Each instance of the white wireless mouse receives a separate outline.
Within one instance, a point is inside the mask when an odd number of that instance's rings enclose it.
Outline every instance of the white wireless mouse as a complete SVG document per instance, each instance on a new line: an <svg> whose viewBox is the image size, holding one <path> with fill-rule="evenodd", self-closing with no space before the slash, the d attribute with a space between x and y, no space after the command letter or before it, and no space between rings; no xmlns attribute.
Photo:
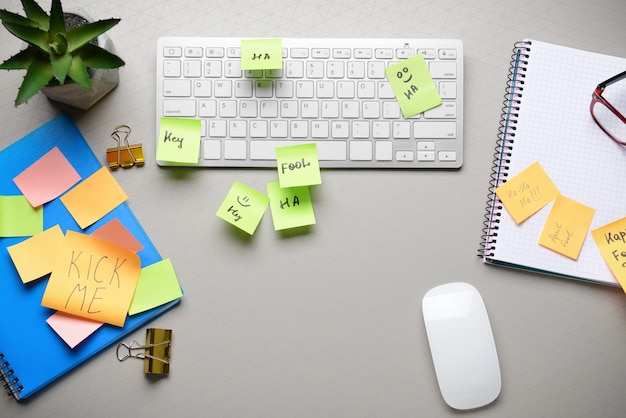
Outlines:
<svg viewBox="0 0 626 418"><path fill-rule="evenodd" d="M475 287L466 283L455 282L434 287L425 294L422 303L423 315L435 371L441 393L446 403L451 407L458 410L475 409L489 404L498 397L501 387L501 376L496 348L487 312L481 296Z"/></svg>

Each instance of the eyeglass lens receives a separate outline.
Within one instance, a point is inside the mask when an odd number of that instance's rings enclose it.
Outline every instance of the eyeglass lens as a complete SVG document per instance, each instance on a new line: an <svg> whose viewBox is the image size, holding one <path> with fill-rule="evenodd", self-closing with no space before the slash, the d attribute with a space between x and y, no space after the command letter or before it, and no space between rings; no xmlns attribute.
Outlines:
<svg viewBox="0 0 626 418"><path fill-rule="evenodd" d="M626 142L626 124L610 109L603 103L599 101L594 104L593 113L595 118L600 125L612 136L617 140L621 142ZM602 95L619 113L626 116L626 79L606 87Z"/></svg>

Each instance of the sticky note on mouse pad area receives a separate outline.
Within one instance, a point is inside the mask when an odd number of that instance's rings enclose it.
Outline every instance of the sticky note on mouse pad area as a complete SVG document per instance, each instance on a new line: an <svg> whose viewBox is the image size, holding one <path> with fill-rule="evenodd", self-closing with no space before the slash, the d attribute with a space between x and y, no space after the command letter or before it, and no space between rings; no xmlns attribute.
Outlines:
<svg viewBox="0 0 626 418"><path fill-rule="evenodd" d="M437 87L432 78L425 61L423 55L419 54L387 67L385 71L388 80L404 117L409 118L442 104L442 100L438 92Z"/></svg>
<svg viewBox="0 0 626 418"><path fill-rule="evenodd" d="M159 138L158 136L156 158L159 161L193 165L198 164L201 136L201 121L197 119L178 118L162 117L160 121Z"/></svg>

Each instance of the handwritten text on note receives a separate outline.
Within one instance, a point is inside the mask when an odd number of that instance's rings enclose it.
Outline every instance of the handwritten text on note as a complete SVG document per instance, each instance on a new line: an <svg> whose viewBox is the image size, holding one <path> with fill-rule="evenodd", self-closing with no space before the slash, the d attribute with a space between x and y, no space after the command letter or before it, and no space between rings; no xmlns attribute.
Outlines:
<svg viewBox="0 0 626 418"><path fill-rule="evenodd" d="M577 259L586 237L594 215L596 210L561 195L558 195L556 198L539 239L539 244L543 246L575 260Z"/></svg>
<svg viewBox="0 0 626 418"><path fill-rule="evenodd" d="M495 189L496 194L500 199L507 210L518 224L522 222L556 198L559 192L557 188L537 161L535 163L513 177L506 182Z"/></svg>

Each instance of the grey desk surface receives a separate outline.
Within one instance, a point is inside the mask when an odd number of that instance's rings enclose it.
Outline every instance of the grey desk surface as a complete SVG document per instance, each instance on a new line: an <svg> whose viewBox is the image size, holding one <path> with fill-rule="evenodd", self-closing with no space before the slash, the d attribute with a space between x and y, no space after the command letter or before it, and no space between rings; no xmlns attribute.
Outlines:
<svg viewBox="0 0 626 418"><path fill-rule="evenodd" d="M145 378L140 362L118 363L112 347L26 403L0 397L0 416L396 417L456 415L444 403L438 391L421 316L421 298L430 287L450 281L465 280L480 289L491 318L502 369L502 392L496 403L477 413L483 416L624 416L626 409L626 297L621 289L529 274L484 265L476 255L480 238L488 183L512 44L525 37L626 57L626 8L621 0L458 1L320 0L293 1L79 1L67 0L66 7L79 5L95 18L122 17L122 22L109 33L127 64L121 71L121 86L88 112L69 112L103 164L112 129L121 122L133 127L134 141L144 142L147 166L113 174L128 194L130 205L162 254L172 259L185 293L183 304L153 324L175 331L171 376L155 381ZM160 169L154 162L155 44L160 35L195 35L251 37L366 37L461 38L465 46L465 166L459 171L396 171L324 170L323 184L314 189L316 225L301 234L276 233L267 214L253 238L236 232L214 214L234 179L261 190L277 176L273 170L233 170ZM0 147L4 148L61 111L40 95L18 109L12 106L21 73L0 73ZM0 49L3 60L21 44L0 28ZM21 10L18 0L2 0L2 4L14 11ZM143 339L143 329L127 339Z"/></svg>

